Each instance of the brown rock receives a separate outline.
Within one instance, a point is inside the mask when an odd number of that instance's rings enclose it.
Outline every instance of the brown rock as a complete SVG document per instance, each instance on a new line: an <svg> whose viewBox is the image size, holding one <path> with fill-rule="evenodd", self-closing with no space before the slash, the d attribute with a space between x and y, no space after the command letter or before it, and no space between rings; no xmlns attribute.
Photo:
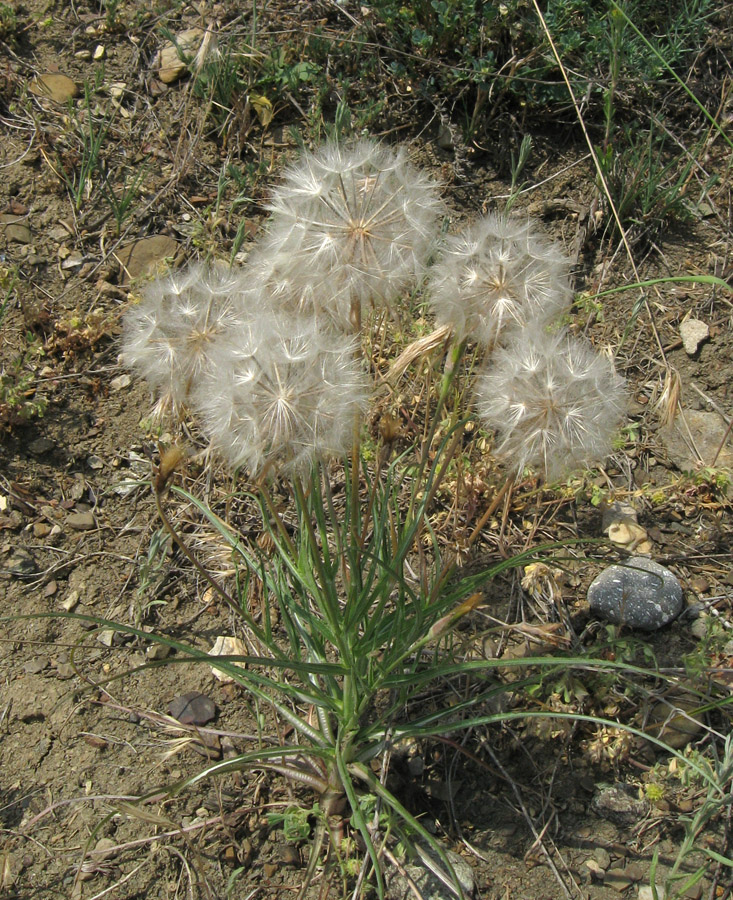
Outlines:
<svg viewBox="0 0 733 900"><path fill-rule="evenodd" d="M620 893L626 891L633 883L631 878L626 874L625 870L615 868L607 871L604 880L604 885L613 889Z"/></svg>
<svg viewBox="0 0 733 900"><path fill-rule="evenodd" d="M93 513L89 511L90 512L76 512L69 514L66 519L66 524L72 529L80 531L93 530L96 526L96 522Z"/></svg>
<svg viewBox="0 0 733 900"><path fill-rule="evenodd" d="M168 706L169 714L183 724L190 724L202 726L214 719L216 714L216 707L213 701L200 692L195 691L177 696Z"/></svg>
<svg viewBox="0 0 733 900"><path fill-rule="evenodd" d="M58 103L65 103L77 96L79 89L75 82L69 77L60 73L49 73L34 77L29 85L30 92L39 97L46 98Z"/></svg>
<svg viewBox="0 0 733 900"><path fill-rule="evenodd" d="M136 241L117 251L116 257L122 269L122 281L127 284L142 276L154 274L162 268L166 260L174 260L178 251L178 243L171 237L164 235L154 235Z"/></svg>
<svg viewBox="0 0 733 900"><path fill-rule="evenodd" d="M2 214L0 217L0 233L4 234L7 241L25 244L30 244L32 239L31 230L27 223L19 216L7 214Z"/></svg>

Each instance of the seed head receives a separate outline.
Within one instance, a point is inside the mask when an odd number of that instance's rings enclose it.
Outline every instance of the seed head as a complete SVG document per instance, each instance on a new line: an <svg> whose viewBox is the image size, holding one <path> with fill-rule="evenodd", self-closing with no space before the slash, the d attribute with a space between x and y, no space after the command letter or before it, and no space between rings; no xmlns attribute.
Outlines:
<svg viewBox="0 0 733 900"><path fill-rule="evenodd" d="M363 410L368 392L368 379L356 357L354 342L347 337L321 331L313 320L279 313L259 318L251 329L230 342L228 363L207 374L194 396L194 404L213 446L221 452L233 467L246 466L253 474L272 464L282 471L306 471L317 459L343 455L351 448L355 415Z"/></svg>
<svg viewBox="0 0 733 900"><path fill-rule="evenodd" d="M565 329L551 335L537 326L513 332L505 347L497 350L485 372L479 376L475 389L475 398L478 415L485 425L497 432L498 442L495 453L518 472L528 465L540 468L548 481L556 480L574 469L600 460L610 453L612 438L623 418L625 402L623 379L616 374L610 360L595 353L588 343L572 338Z"/></svg>
<svg viewBox="0 0 733 900"><path fill-rule="evenodd" d="M353 304L391 305L404 289L413 284L422 272L436 237L443 206L434 184L407 161L404 149L394 151L364 139L347 149L332 142L305 156L286 171L268 206L272 214L271 229L258 257L271 262L270 275L286 303L328 315L342 328L353 324Z"/></svg>
<svg viewBox="0 0 733 900"><path fill-rule="evenodd" d="M157 280L149 285L141 302L125 313L122 346L123 361L145 378L158 397L158 411L170 410L179 416L197 380L217 367L222 342L227 334L247 327L256 306L252 301L250 285L245 286L244 274L222 267L211 268L196 264Z"/></svg>
<svg viewBox="0 0 733 900"><path fill-rule="evenodd" d="M470 225L462 232L446 239L444 249L430 273L428 291L430 305L440 325L450 325L459 341L468 337L491 347L502 339L506 329L550 322L566 309L572 296L569 280L569 262L555 245L536 231L529 222L510 220L491 214Z"/></svg>

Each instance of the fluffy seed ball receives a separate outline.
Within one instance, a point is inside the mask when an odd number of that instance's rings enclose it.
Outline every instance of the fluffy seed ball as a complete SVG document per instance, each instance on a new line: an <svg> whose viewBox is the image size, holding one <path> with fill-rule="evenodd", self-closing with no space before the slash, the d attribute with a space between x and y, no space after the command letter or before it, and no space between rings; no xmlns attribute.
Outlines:
<svg viewBox="0 0 733 900"><path fill-rule="evenodd" d="M428 286L429 302L439 324L451 326L458 339L470 338L488 346L496 345L508 328L551 322L568 307L572 296L569 280L569 263L557 246L536 231L529 222L510 220L491 214L477 221L458 234L446 238L444 249L431 271Z"/></svg>
<svg viewBox="0 0 733 900"><path fill-rule="evenodd" d="M270 231L257 257L284 302L330 316L342 329L354 326L354 304L390 305L422 272L437 236L439 220L445 210L432 181L408 162L404 149L394 151L367 139L347 148L331 142L304 157L285 171L281 185L274 191L269 207L272 214Z"/></svg>
<svg viewBox="0 0 733 900"><path fill-rule="evenodd" d="M169 410L179 415L198 380L218 366L221 343L229 333L246 328L256 304L247 301L251 291L243 274L220 266L212 268L196 264L155 281L147 287L143 300L126 311L123 324L122 354L123 362L144 377L158 397L158 412Z"/></svg>
<svg viewBox="0 0 733 900"><path fill-rule="evenodd" d="M589 344L572 338L565 330L551 335L538 327L515 332L505 347L495 352L487 369L479 376L475 389L476 408L482 422L497 433L498 441L495 453L518 472L527 466L538 467L549 481L557 480L574 469L602 460L610 451L613 436L623 419L625 403L624 382L615 372L610 360L596 354Z"/></svg>
<svg viewBox="0 0 733 900"><path fill-rule="evenodd" d="M349 338L321 332L312 319L295 319L291 316L272 314L258 319L246 333L240 334L230 342L228 362L202 379L193 399L196 410L215 449L219 450L233 467L245 466L254 475L270 465L281 471L305 471L318 459L345 455L351 447L355 415L363 411L368 393L368 380L356 356L354 343Z"/></svg>

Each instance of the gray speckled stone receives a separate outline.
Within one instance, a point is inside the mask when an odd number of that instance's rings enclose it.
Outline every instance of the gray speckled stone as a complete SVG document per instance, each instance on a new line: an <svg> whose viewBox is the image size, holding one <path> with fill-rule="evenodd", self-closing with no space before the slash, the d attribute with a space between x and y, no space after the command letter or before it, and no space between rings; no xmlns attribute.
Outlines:
<svg viewBox="0 0 733 900"><path fill-rule="evenodd" d="M634 791L624 784L617 784L600 789L593 798L591 802L591 808L598 815L617 825L624 827L632 826L647 815L650 807L648 801L634 796Z"/></svg>
<svg viewBox="0 0 733 900"><path fill-rule="evenodd" d="M598 617L615 624L623 624L633 628L649 631L657 630L672 621L683 609L683 597L680 583L670 571L656 562L645 557L634 557L621 564L609 566L590 585L587 595L591 611Z"/></svg>
<svg viewBox="0 0 733 900"><path fill-rule="evenodd" d="M457 892L446 885L423 863L405 863L403 872L410 877L419 890L424 900L456 900ZM475 889L473 871L469 863L451 850L445 850L465 898L472 898ZM387 876L387 897L391 900L413 900L414 895L408 880L402 872L394 872ZM443 863L436 860L437 867L444 869ZM432 853L426 851L427 855L432 858Z"/></svg>

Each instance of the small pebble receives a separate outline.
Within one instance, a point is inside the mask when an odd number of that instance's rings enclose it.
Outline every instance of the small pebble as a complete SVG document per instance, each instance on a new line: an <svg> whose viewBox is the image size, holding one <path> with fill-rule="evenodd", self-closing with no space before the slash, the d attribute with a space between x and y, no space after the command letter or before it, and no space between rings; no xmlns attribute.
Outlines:
<svg viewBox="0 0 733 900"><path fill-rule="evenodd" d="M584 861L584 865L588 871L592 880L598 882L603 881L605 874L605 870L595 860L591 858Z"/></svg>
<svg viewBox="0 0 733 900"><path fill-rule="evenodd" d="M62 609L67 612L71 612L79 603L79 592L76 590L71 590L68 595L60 604Z"/></svg>
<svg viewBox="0 0 733 900"><path fill-rule="evenodd" d="M44 455L55 448L55 441L50 439L41 437L34 440L28 445L28 448L33 455L40 456Z"/></svg>
<svg viewBox="0 0 733 900"><path fill-rule="evenodd" d="M183 724L190 724L202 726L214 719L216 715L216 707L213 701L200 692L194 691L180 695L170 702L168 708L169 714Z"/></svg>
<svg viewBox="0 0 733 900"><path fill-rule="evenodd" d="M44 670L48 665L48 659L44 657L38 657L25 663L24 668L25 673L33 675L38 674Z"/></svg>
<svg viewBox="0 0 733 900"><path fill-rule="evenodd" d="M707 593L710 589L710 585L708 581L704 576L696 575L691 578L689 583L692 590L699 594Z"/></svg>
<svg viewBox="0 0 733 900"><path fill-rule="evenodd" d="M703 321L696 319L688 319L680 324L679 330L685 351L690 357L696 354L701 344L708 338L710 333L708 325Z"/></svg>
<svg viewBox="0 0 733 900"><path fill-rule="evenodd" d="M695 638L702 639L706 638L708 631L710 618L708 615L701 615L690 624L690 632Z"/></svg>
<svg viewBox="0 0 733 900"><path fill-rule="evenodd" d="M72 529L80 531L92 530L97 526L92 511L87 512L78 512L70 513L66 519L66 524Z"/></svg>

